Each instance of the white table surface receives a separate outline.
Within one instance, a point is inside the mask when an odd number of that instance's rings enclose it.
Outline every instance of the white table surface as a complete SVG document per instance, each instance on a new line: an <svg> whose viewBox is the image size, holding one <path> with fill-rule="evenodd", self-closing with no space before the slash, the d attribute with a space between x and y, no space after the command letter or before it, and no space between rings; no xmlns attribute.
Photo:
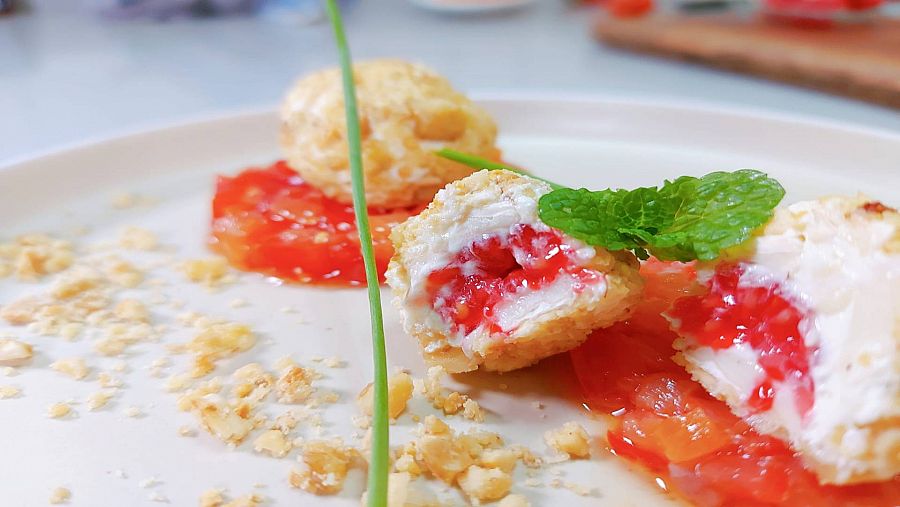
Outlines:
<svg viewBox="0 0 900 507"><path fill-rule="evenodd" d="M67 144L224 111L274 106L297 75L334 63L335 54L327 24L303 26L252 18L209 19L198 22L109 22L75 0L32 0L30 12L0 19L0 163ZM442 16L416 8L403 0L366 0L353 2L346 12L346 23L356 58L395 56L424 62L450 77L459 87L469 92L521 91L586 94L670 101L691 101L824 118L900 132L900 112L808 90L678 62L631 54L601 46L588 36L592 12L574 8L562 1L542 0L532 7L511 13L480 18Z"/></svg>

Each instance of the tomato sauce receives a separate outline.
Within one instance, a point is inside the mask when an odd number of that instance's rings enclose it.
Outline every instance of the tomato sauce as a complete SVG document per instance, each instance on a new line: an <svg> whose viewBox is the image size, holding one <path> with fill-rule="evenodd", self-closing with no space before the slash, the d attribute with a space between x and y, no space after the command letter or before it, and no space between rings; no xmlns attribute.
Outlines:
<svg viewBox="0 0 900 507"><path fill-rule="evenodd" d="M651 260L642 265L641 271L647 281L645 298L630 320L593 333L587 342L570 354L586 405L609 422L607 440L611 452L637 465L657 478L657 483L691 503L705 507L789 505L793 507L834 506L896 506L900 500L900 479L879 483L839 487L821 485L789 447L778 439L756 433L750 426L732 414L725 403L713 398L678 365L672 360L672 342L676 337L661 313L669 309L674 300L685 297L706 297L706 289L696 282L696 274L692 265Z"/></svg>
<svg viewBox="0 0 900 507"><path fill-rule="evenodd" d="M212 248L226 257L232 265L240 269L259 272L293 282L351 286L365 285L364 268L352 206L335 201L307 183L282 160L270 166L249 168L232 177L224 176L219 177L212 205ZM378 272L382 280L393 250L389 235L393 226L418 213L423 207L388 210L370 208L369 215Z"/></svg>

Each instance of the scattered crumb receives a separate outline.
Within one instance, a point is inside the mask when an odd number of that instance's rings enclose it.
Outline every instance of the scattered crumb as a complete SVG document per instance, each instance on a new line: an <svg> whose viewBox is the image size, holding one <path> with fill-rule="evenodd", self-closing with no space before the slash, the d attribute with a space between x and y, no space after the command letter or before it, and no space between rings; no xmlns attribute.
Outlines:
<svg viewBox="0 0 900 507"><path fill-rule="evenodd" d="M120 234L118 243L121 248L132 250L154 250L158 245L158 238L154 233L144 228L133 226L129 226L124 228Z"/></svg>
<svg viewBox="0 0 900 507"><path fill-rule="evenodd" d="M192 428L188 426L184 425L184 426L179 427L178 432L179 435L183 437L192 437L196 435L196 431Z"/></svg>
<svg viewBox="0 0 900 507"><path fill-rule="evenodd" d="M33 357L33 348L30 344L13 339L4 338L0 340L0 366L12 367L13 366L21 366L27 363Z"/></svg>
<svg viewBox="0 0 900 507"><path fill-rule="evenodd" d="M49 504L59 504L68 503L68 502L72 495L70 490L64 487L56 487L51 493L49 500Z"/></svg>
<svg viewBox="0 0 900 507"><path fill-rule="evenodd" d="M205 326L198 335L185 345L184 349L194 354L194 364L190 376L197 378L204 376L212 371L215 367L215 361L228 357L247 350L254 346L257 339L248 326L241 324L229 322L223 323L211 323Z"/></svg>
<svg viewBox="0 0 900 507"><path fill-rule="evenodd" d="M130 418L135 418L139 417L143 415L141 408L134 406L128 406L123 412L124 415Z"/></svg>
<svg viewBox="0 0 900 507"><path fill-rule="evenodd" d="M46 275L61 271L69 267L74 259L71 242L57 239L41 234L30 234L20 236L9 242L0 242L0 278L14 274L18 280L31 281L37 280Z"/></svg>
<svg viewBox="0 0 900 507"><path fill-rule="evenodd" d="M95 411L105 407L114 395L114 391L108 390L96 392L90 395L87 400L87 406L90 411Z"/></svg>
<svg viewBox="0 0 900 507"><path fill-rule="evenodd" d="M199 283L209 287L213 287L222 283L229 271L229 267L226 259L219 257L211 257L204 259L196 259L187 261L182 264L181 268L188 280L195 283Z"/></svg>
<svg viewBox="0 0 900 507"><path fill-rule="evenodd" d="M0 386L0 399L8 399L17 397L21 394L21 390L19 388L12 386Z"/></svg>
<svg viewBox="0 0 900 507"><path fill-rule="evenodd" d="M414 389L412 378L408 373L403 372L399 372L392 375L388 381L388 414L391 419L395 419L401 415L406 409L408 401L412 397ZM360 392L357 398L357 403L362 413L370 417L373 415L374 395L374 386L370 383Z"/></svg>
<svg viewBox="0 0 900 507"><path fill-rule="evenodd" d="M345 366L345 362L341 359L337 357L334 356L324 359L324 365L329 368L342 368Z"/></svg>
<svg viewBox="0 0 900 507"><path fill-rule="evenodd" d="M90 369L86 364L84 359L79 357L75 357L73 358L68 358L55 361L50 366L53 370L66 375L76 380L84 380L90 373Z"/></svg>
<svg viewBox="0 0 900 507"><path fill-rule="evenodd" d="M312 385L313 374L307 369L297 366L292 366L285 369L276 382L276 391L279 403L300 403L306 401L313 393L315 389Z"/></svg>
<svg viewBox="0 0 900 507"><path fill-rule="evenodd" d="M288 454L292 447L292 442L287 438L283 432L276 429L272 429L264 432L257 437L253 444L255 452L264 453L276 458L282 458Z"/></svg>
<svg viewBox="0 0 900 507"><path fill-rule="evenodd" d="M458 482L460 487L467 496L475 503L494 501L501 499L507 495L512 485L512 478L510 474L498 469L487 469L474 464L468 468L459 478Z"/></svg>
<svg viewBox="0 0 900 507"><path fill-rule="evenodd" d="M300 456L300 467L291 470L289 477L289 485L317 495L328 495L337 493L342 489L344 481L348 472L355 462L359 460L358 452L345 446L339 441L314 440L304 444Z"/></svg>
<svg viewBox="0 0 900 507"><path fill-rule="evenodd" d="M527 498L525 496L518 494L510 494L505 497L499 502L497 507L530 507L531 505Z"/></svg>
<svg viewBox="0 0 900 507"><path fill-rule="evenodd" d="M229 307L234 308L239 308L246 307L248 304L246 300L241 298L237 298L232 300L229 302Z"/></svg>
<svg viewBox="0 0 900 507"><path fill-rule="evenodd" d="M154 475L153 477L149 477L140 481L139 483L139 487L146 489L150 488L159 484L160 482Z"/></svg>
<svg viewBox="0 0 900 507"><path fill-rule="evenodd" d="M217 489L211 489L203 492L199 499L199 507L221 507L225 500L222 491Z"/></svg>
<svg viewBox="0 0 900 507"><path fill-rule="evenodd" d="M71 406L64 402L58 402L53 404L48 407L48 417L54 419L63 418L71 413Z"/></svg>
<svg viewBox="0 0 900 507"><path fill-rule="evenodd" d="M147 497L151 501L161 503L169 503L169 499L164 495L158 491L154 491Z"/></svg>
<svg viewBox="0 0 900 507"><path fill-rule="evenodd" d="M553 449L574 459L587 458L590 456L590 444L588 434L580 424L573 421L565 423L562 427L546 432L544 436L546 443Z"/></svg>
<svg viewBox="0 0 900 507"><path fill-rule="evenodd" d="M255 426L251 418L251 408L246 404L241 404L233 408L223 401L218 399L214 396L208 395L193 401L192 410L199 420L203 428L212 435L226 443L234 445L240 444Z"/></svg>

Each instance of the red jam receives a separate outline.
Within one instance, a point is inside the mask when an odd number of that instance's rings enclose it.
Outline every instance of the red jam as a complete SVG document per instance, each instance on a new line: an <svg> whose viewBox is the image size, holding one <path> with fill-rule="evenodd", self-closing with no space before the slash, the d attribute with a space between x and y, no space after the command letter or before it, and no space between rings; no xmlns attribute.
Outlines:
<svg viewBox="0 0 900 507"><path fill-rule="evenodd" d="M365 275L352 206L337 202L307 183L282 160L268 167L247 169L233 177L219 177L213 202L212 247L240 269L260 272L290 281L354 286L365 284ZM389 237L391 227L418 213L421 208L407 209L392 210L370 209L369 214L378 271L382 279L393 250Z"/></svg>
<svg viewBox="0 0 900 507"><path fill-rule="evenodd" d="M707 294L680 298L666 314L672 321L672 329L682 336L688 337L699 345L719 349L725 349L737 344L746 343L758 354L758 363L764 372L753 391L747 394L748 404L758 412L770 410L778 387L787 386L793 390L794 398L799 413L804 416L812 406L814 399L813 381L809 371L809 353L799 327L803 314L793 303L784 297L778 284L765 287L746 286L739 283L744 270L743 265L724 263L718 266L709 284Z"/></svg>
<svg viewBox="0 0 900 507"><path fill-rule="evenodd" d="M459 251L447 266L433 272L427 277L426 290L432 307L447 322L454 326L454 331L469 333L484 323L491 332L502 332L495 316L495 309L506 297L526 288L537 290L553 282L562 274L572 275L575 279L575 290L580 290L586 284L598 279L601 274L592 270L581 268L573 261L573 253L570 246L563 243L561 236L554 230L539 231L527 224L520 224L513 227L507 237L493 236L484 238Z"/></svg>
<svg viewBox="0 0 900 507"><path fill-rule="evenodd" d="M774 438L758 434L732 413L724 403L713 398L678 365L672 361L672 342L676 337L662 313L678 298L703 295L706 290L697 283L693 265L650 260L642 265L641 271L646 280L645 298L629 320L593 333L587 342L570 354L586 403L594 413L604 416L609 422L608 441L611 452L641 466L658 478L657 483L693 504L705 507L789 505L793 507L844 506L896 506L900 497L900 479L879 483L841 487L820 485L812 472L806 470L788 446Z"/></svg>

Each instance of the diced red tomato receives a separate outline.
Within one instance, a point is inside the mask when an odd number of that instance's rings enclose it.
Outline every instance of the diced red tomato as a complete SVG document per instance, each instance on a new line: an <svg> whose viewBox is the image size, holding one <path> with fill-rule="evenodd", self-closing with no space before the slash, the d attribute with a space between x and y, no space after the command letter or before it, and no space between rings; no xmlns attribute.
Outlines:
<svg viewBox="0 0 900 507"><path fill-rule="evenodd" d="M824 507L852 506L856 507L895 506L900 498L900 477L886 482L843 487L822 486L790 448L779 440L756 433L748 424L732 414L724 403L711 397L671 358L674 353L671 345L676 336L661 313L670 307L674 300L686 296L703 296L707 290L697 283L692 264L666 263L651 259L642 265L641 272L646 281L644 300L629 320L593 333L587 342L570 354L584 400L595 414L603 416L609 423L608 439L610 450L620 457L638 464L662 478L673 493L700 507L759 507L763 506Z"/></svg>
<svg viewBox="0 0 900 507"><path fill-rule="evenodd" d="M259 272L295 282L341 285L359 285L365 283L365 275L352 206L340 203L329 198L307 183L282 161L267 167L246 169L234 177L219 177L212 205L212 247L227 258L231 264L240 269ZM394 251L388 235L392 227L419 212L421 208L392 210L370 209L369 214L378 272L382 276Z"/></svg>

